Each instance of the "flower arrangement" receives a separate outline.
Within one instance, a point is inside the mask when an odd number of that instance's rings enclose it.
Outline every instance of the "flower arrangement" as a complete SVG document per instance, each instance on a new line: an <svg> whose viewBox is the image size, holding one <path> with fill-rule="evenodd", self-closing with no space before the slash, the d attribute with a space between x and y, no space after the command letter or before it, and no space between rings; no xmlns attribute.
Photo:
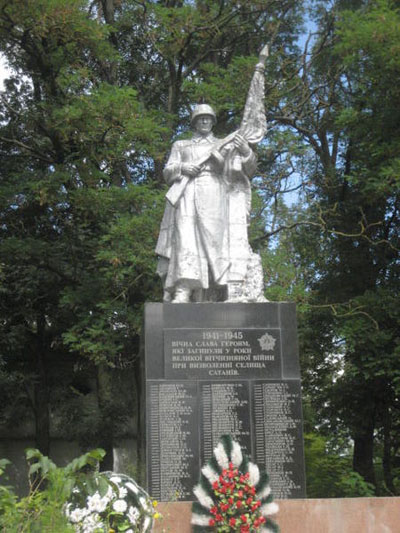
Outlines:
<svg viewBox="0 0 400 533"><path fill-rule="evenodd" d="M268 516L278 511L278 506L273 501L268 475L259 471L257 465L253 464L242 451L240 445L229 436L223 436L214 451L213 457L202 469L199 483L194 489L194 493L199 500L193 504L192 511L193 533L203 533L207 532L220 533L279 533L279 527Z"/></svg>
<svg viewBox="0 0 400 533"><path fill-rule="evenodd" d="M157 502L151 500L149 496L134 480L123 474L115 474L111 472L103 472L95 477L91 483L85 482L79 488L75 487L72 492L72 496L65 508L65 514L77 533L115 533L119 532L130 533L144 533L152 531L153 519L160 517L155 509Z"/></svg>

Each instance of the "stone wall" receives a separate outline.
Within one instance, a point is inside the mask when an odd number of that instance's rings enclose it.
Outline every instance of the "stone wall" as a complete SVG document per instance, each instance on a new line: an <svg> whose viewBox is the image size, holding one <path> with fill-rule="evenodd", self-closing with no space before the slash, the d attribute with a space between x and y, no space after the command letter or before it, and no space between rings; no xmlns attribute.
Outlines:
<svg viewBox="0 0 400 533"><path fill-rule="evenodd" d="M394 498L360 498L338 499L305 499L277 501L280 507L279 513L275 516L275 520L279 525L282 533L400 533L400 497ZM162 520L158 521L154 529L154 533L190 533L191 502L176 502L174 503L160 503L159 510L163 516Z"/></svg>

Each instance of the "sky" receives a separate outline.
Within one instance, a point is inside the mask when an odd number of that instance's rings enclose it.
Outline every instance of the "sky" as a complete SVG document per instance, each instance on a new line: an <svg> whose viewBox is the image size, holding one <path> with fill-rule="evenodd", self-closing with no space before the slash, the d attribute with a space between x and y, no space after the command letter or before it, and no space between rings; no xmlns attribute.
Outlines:
<svg viewBox="0 0 400 533"><path fill-rule="evenodd" d="M4 58L0 53L0 91L4 90L4 80L8 75L9 71L7 68L6 63Z"/></svg>

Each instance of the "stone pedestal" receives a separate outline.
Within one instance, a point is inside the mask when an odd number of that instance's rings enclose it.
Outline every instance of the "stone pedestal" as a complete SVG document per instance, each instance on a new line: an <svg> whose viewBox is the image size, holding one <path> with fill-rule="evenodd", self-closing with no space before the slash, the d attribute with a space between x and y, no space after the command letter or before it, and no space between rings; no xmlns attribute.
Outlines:
<svg viewBox="0 0 400 533"><path fill-rule="evenodd" d="M271 518L280 526L281 533L398 533L400 529L400 515L399 511L400 497L384 498L315 499L302 500L278 501L279 513ZM154 533L191 533L192 529L190 524L191 516L191 504L182 502L160 504L159 509L163 518L157 521L153 529Z"/></svg>
<svg viewBox="0 0 400 533"><path fill-rule="evenodd" d="M224 303L190 304L154 304L146 304L145 315L144 361L146 393L146 456L148 489L152 497L162 501L193 500L192 490L198 479L201 467L211 456L214 448L222 434L229 434L242 445L255 462L269 473L273 493L276 498L302 498L305 492L300 383L295 308L293 303L228 304Z"/></svg>

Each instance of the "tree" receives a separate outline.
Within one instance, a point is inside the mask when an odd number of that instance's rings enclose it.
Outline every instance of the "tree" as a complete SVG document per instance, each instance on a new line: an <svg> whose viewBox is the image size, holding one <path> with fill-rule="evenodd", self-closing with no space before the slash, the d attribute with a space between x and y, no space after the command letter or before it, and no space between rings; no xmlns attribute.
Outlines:
<svg viewBox="0 0 400 533"><path fill-rule="evenodd" d="M163 129L140 105L135 91L131 88L112 85L101 76L104 65L114 60L115 52L109 43L109 29L88 16L85 2L43 1L28 6L25 2L3 3L1 13L1 47L17 74L9 79L1 104L2 122L0 138L2 157L1 182L1 229L2 301L1 305L2 359L5 366L4 379L12 390L18 387L35 416L37 446L46 454L49 448L49 409L52 391L59 380L53 369L62 359L70 372L64 383L64 395L74 381L73 367L79 355L87 355L87 364L94 363L98 373L95 385L100 412L99 423L95 433L99 441L106 440L101 431L115 414L107 387L107 367L128 365L131 360L140 327L129 304L134 298L139 307L146 284L138 280L144 276L151 287L152 267L148 248L124 251L135 232L140 231L143 239L154 241L157 222L156 215L160 193L150 187L130 190L122 197L115 183L115 172L128 157L131 165L157 147L152 137ZM112 256L112 246L108 246L108 255L104 253L104 243L113 239L124 225L127 232ZM84 330L79 349L74 342L74 331ZM125 335L117 335L118 324L125 324ZM155 218L148 213L140 217L151 205ZM132 267L128 276L127 262Z"/></svg>
<svg viewBox="0 0 400 533"><path fill-rule="evenodd" d="M120 395L121 369L137 376L142 303L162 297L156 278L153 251L159 226L164 188L160 177L169 143L188 122L189 102L210 98L218 110L221 133L232 129L232 112L241 109L259 48L267 41L273 42L282 55L293 53L293 42L302 7L298 2L252 1L247 3L207 1L190 2L114 0L40 0L34 3L0 1L0 49L16 72L6 82L8 88L1 101L0 149L1 153L0 255L2 300L0 306L2 390L5 406L10 397L20 399L1 411L3 420L9 422L22 411L35 417L37 446L47 455L51 421L56 419L65 436L73 431L85 445L104 447L111 462L113 441L135 409L135 394ZM229 86L229 104L221 97Z"/></svg>
<svg viewBox="0 0 400 533"><path fill-rule="evenodd" d="M318 422L327 435L338 428L344 429L354 442L353 468L369 482L376 483L375 466L378 455L383 452L386 490L395 492L390 466L397 448L396 422L398 414L398 340L396 332L400 316L393 310L392 297L398 297L399 228L397 157L394 147L398 142L398 109L394 105L397 88L398 66L396 60L389 59L398 43L398 10L392 2L335 2L330 5L316 3L317 33L309 55L305 55L293 88L293 97L285 101L276 119L296 133L309 147L311 153L304 167L308 180L303 187L308 208L294 223L301 240L294 239L295 248L305 251L309 266L315 270L308 286L308 310L304 318L302 333L306 389L318 414ZM312 240L322 247L319 258ZM376 445L381 437L384 443L382 450Z"/></svg>

